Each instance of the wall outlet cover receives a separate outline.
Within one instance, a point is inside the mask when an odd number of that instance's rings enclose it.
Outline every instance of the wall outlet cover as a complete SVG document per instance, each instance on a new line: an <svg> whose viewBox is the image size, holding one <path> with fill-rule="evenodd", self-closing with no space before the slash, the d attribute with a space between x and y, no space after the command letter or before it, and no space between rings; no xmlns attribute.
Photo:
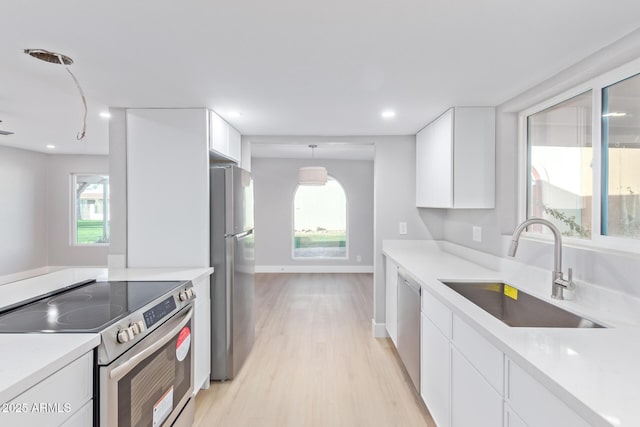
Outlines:
<svg viewBox="0 0 640 427"><path fill-rule="evenodd" d="M473 241L476 242L481 242L482 238L482 228L478 226L473 226L472 231L473 229Z"/></svg>
<svg viewBox="0 0 640 427"><path fill-rule="evenodd" d="M400 222L399 225L399 234L402 235L406 235L408 231L407 230L407 223L405 222Z"/></svg>

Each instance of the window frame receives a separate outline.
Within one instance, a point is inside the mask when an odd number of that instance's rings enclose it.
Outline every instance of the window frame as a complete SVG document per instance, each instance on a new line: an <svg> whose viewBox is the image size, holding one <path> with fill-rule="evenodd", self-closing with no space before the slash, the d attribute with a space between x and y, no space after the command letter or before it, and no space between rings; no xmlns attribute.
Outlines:
<svg viewBox="0 0 640 427"><path fill-rule="evenodd" d="M111 182L109 173L85 172L72 172L69 176L69 183L68 187L69 191L69 206L70 210L69 219L70 217L69 236L70 240L69 242L70 246L79 248L92 247L108 247L110 244L110 240L111 234L109 229L109 242L105 243L77 243L77 214L76 197L77 177L80 176L91 176L90 175L105 176L109 178L109 186ZM106 208L110 209L110 202ZM109 215L108 212L103 213Z"/></svg>
<svg viewBox="0 0 640 427"><path fill-rule="evenodd" d="M297 192L301 185L297 183L291 199L291 223L290 228L291 232L291 236L290 240L291 244L291 261L348 261L349 259L350 225L349 227L349 198L345 188L338 179L331 175L328 175L328 179L335 181L341 188L345 196L345 257L295 257L295 200Z"/></svg>
<svg viewBox="0 0 640 427"><path fill-rule="evenodd" d="M602 93L603 89L636 75L640 73L640 58L604 73L545 100L520 111L518 115L518 207L517 212L518 222L524 221L527 217L528 173L528 133L527 120L529 116L561 103L588 91L592 91L592 150L593 154L592 197L592 219L591 226L592 232L591 239L582 239L573 237L563 236L563 241L570 246L636 253L640 253L640 239L635 239L602 235L602 173L603 169L602 160L602 143L603 139L602 130ZM552 236L534 232L524 231L523 236L532 240L547 241L553 241Z"/></svg>

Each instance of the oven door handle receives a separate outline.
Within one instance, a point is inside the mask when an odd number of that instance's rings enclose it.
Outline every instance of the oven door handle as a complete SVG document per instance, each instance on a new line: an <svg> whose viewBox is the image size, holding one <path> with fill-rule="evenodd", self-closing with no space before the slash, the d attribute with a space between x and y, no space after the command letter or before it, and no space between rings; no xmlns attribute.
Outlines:
<svg viewBox="0 0 640 427"><path fill-rule="evenodd" d="M170 320L154 332L161 332L163 336L150 345L134 355L130 357L127 361L111 370L109 376L111 380L118 380L124 376L137 366L142 361L159 349L172 339L178 334L185 325L191 320L193 312L193 308L189 308L187 312L183 315L181 320L175 319ZM174 327L171 326L178 321L178 324ZM168 332L164 330L171 328Z"/></svg>

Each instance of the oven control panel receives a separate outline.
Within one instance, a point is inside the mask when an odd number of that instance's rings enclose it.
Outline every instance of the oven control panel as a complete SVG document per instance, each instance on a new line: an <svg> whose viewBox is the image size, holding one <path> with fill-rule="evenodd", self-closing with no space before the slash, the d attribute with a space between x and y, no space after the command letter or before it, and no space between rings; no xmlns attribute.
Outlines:
<svg viewBox="0 0 640 427"><path fill-rule="evenodd" d="M176 309L176 303L174 297L170 295L170 297L148 310L143 313L144 320L146 324L147 328L149 328L169 314Z"/></svg>

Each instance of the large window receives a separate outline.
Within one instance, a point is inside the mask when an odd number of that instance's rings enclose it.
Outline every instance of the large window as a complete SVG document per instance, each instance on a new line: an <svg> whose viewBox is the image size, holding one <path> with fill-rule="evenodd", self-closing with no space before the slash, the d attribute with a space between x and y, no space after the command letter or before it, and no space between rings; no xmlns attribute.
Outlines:
<svg viewBox="0 0 640 427"><path fill-rule="evenodd" d="M521 124L526 145L526 217L543 217L553 222L565 236L614 248L640 250L640 73L640 61L599 77L584 85L582 89L521 113ZM550 231L534 225L527 231L535 233L547 233Z"/></svg>
<svg viewBox="0 0 640 427"><path fill-rule="evenodd" d="M593 157L592 148L592 96L590 91L527 117L529 173L528 198L528 217L539 217L547 219L554 223L565 235L582 238L589 238L591 234L592 173L591 166ZM528 231L544 232L548 229L535 225Z"/></svg>
<svg viewBox="0 0 640 427"><path fill-rule="evenodd" d="M109 244L109 177L105 175L75 174L72 177L72 197L73 201L72 212L72 234L71 239L73 245L86 245Z"/></svg>
<svg viewBox="0 0 640 427"><path fill-rule="evenodd" d="M603 154L602 169L602 235L626 237L640 239L640 74L604 88L602 92L602 146Z"/></svg>
<svg viewBox="0 0 640 427"><path fill-rule="evenodd" d="M325 186L310 186L302 185L296 190L294 198L294 225L293 258L347 258L347 214L346 195L341 185L330 176Z"/></svg>

